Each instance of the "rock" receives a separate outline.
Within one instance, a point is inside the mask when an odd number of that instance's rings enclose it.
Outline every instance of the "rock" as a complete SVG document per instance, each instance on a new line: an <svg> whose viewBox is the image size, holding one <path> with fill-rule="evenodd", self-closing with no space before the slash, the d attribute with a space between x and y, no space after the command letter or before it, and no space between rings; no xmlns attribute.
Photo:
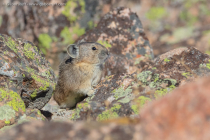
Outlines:
<svg viewBox="0 0 210 140"><path fill-rule="evenodd" d="M142 24L137 15L128 8L119 7L114 9L102 17L100 21L97 26L80 37L76 42L78 42L82 40L90 42L97 42L102 44L109 49L111 55L108 61L105 65L105 75L110 75L115 74L126 73L130 74L137 70L135 65L139 63L140 60L149 59L153 58L153 51L147 38L143 30Z"/></svg>
<svg viewBox="0 0 210 140"><path fill-rule="evenodd" d="M180 48L172 50L166 53L159 56L160 57L155 58L155 63L150 70L154 68L153 73L159 74L159 78L165 78L175 79L177 82L177 84L182 84L187 83L185 82L198 78L196 77L206 76L210 75L210 56L201 52L195 48L191 47L188 48Z"/></svg>
<svg viewBox="0 0 210 140"><path fill-rule="evenodd" d="M21 39L15 39L11 37L4 35L0 35L0 49L1 47L0 54L0 81L1 91L6 91L0 94L1 100L10 101L6 98L10 96L13 101L13 95L14 93L14 97L15 103L20 101L22 99L24 101L25 105L21 103L21 107L41 109L50 99L52 95L53 90L55 86L55 76L53 71L48 61L44 57L42 52L36 48L34 44L28 41ZM17 99L20 95L21 99ZM12 102L13 110L14 108L13 104ZM13 94L10 94L11 91ZM5 105L7 104L2 104Z"/></svg>
<svg viewBox="0 0 210 140"><path fill-rule="evenodd" d="M25 105L19 94L11 90L9 90L5 88L1 88L0 91L0 129L6 126L8 126L14 124L18 122L19 123L24 121L35 120L45 120L46 118L42 115L40 111L36 109L26 109Z"/></svg>
<svg viewBox="0 0 210 140"><path fill-rule="evenodd" d="M19 94L11 90L9 90L5 88L0 88L0 128L4 127L4 126L13 124L18 121L19 118L24 115L24 114L26 110L25 105L21 98Z"/></svg>
<svg viewBox="0 0 210 140"><path fill-rule="evenodd" d="M12 129L7 131L0 136L0 139L12 140L16 140L20 138L23 138L33 140L56 140L60 139L65 140L73 139L82 140L86 139L87 140L102 140L107 139L111 140L122 139L120 140L136 139L134 134L133 136L134 131L138 129L139 128L136 128L132 125L118 125L114 123L106 124L94 122L89 123L85 122L70 123L64 122L40 122L35 121L35 122L26 123L16 126Z"/></svg>
<svg viewBox="0 0 210 140"><path fill-rule="evenodd" d="M157 101L155 101L143 109L140 114L141 126L140 134L144 140L160 140L164 139L177 140L177 139L182 140L187 140L210 139L209 131L210 127L210 123L209 118L210 114L209 109L210 111L210 87L209 85L210 81L210 77L200 79L193 83L187 84L179 88L168 95Z"/></svg>
<svg viewBox="0 0 210 140"><path fill-rule="evenodd" d="M43 121L47 120L45 116L41 113L44 113L37 109L27 109L26 112L26 116L21 118L20 122L21 120L21 122L26 121L35 121L36 120Z"/></svg>
<svg viewBox="0 0 210 140"><path fill-rule="evenodd" d="M96 122L87 122L83 121L71 123L67 122L40 122L42 121L29 122L18 125L11 129L6 131L0 135L0 139L14 140L21 137L32 140L34 139L47 140L61 139L65 140L70 139L112 139L118 139L151 140L160 140L164 139L177 140L177 139L181 140L210 139L209 131L210 125L209 118L210 114L209 109L210 111L210 87L209 85L210 81L210 77L200 79L193 83L189 83L175 90L168 95L156 101L154 101L149 104L142 109L138 118L135 119L121 118L103 122L104 123Z"/></svg>

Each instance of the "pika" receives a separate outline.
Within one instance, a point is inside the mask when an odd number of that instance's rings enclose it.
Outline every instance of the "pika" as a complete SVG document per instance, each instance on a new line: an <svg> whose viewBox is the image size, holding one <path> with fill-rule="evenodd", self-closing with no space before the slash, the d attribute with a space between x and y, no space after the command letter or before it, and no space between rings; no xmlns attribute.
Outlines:
<svg viewBox="0 0 210 140"><path fill-rule="evenodd" d="M103 66L105 62L109 55L109 53L107 49L102 45L98 43L92 42L79 42L81 43L69 45L67 48L67 52L69 56L67 57L60 63L59 68L59 75L57 83L55 90L54 95L53 95L56 102L57 102L61 109L70 108L70 109L75 107L78 102L82 101L85 97L90 96L95 93L94 92L94 88L100 81L102 76L103 70Z"/></svg>

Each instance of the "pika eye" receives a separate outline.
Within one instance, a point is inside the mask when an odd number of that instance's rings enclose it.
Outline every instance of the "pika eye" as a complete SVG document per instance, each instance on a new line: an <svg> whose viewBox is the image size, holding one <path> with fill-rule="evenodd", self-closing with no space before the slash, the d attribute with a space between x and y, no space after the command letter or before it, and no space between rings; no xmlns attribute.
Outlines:
<svg viewBox="0 0 210 140"><path fill-rule="evenodd" d="M96 47L92 47L92 50L96 50Z"/></svg>

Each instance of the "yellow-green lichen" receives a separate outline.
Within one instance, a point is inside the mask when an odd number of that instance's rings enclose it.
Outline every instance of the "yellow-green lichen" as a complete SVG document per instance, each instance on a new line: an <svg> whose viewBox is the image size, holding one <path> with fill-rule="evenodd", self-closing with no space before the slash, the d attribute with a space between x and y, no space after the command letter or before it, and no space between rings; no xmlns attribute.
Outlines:
<svg viewBox="0 0 210 140"><path fill-rule="evenodd" d="M80 113L81 108L82 110L82 105L80 104L78 104L76 109L73 110L74 113L72 115L70 119L71 120L75 120L81 116L79 115Z"/></svg>
<svg viewBox="0 0 210 140"><path fill-rule="evenodd" d="M127 103L134 98L130 95L133 95L131 94L132 90L131 88L133 87L130 86L124 90L123 87L121 87L112 91L112 93L113 93L116 100L118 100L117 103L118 102L123 103ZM121 99L119 100L117 99Z"/></svg>
<svg viewBox="0 0 210 140"><path fill-rule="evenodd" d="M42 114L40 110L37 110L38 117L41 117L41 121L42 119L44 122L45 119Z"/></svg>
<svg viewBox="0 0 210 140"><path fill-rule="evenodd" d="M52 85L53 88L55 88L55 83L48 82L47 80L41 80L43 79L36 77L38 76L34 74L33 73L31 77L36 81L40 83L44 84L44 87L40 87L41 89L45 89L45 91L48 86L49 88L49 85Z"/></svg>
<svg viewBox="0 0 210 140"><path fill-rule="evenodd" d="M106 76L105 80L106 78L107 80L113 77L113 75L109 76Z"/></svg>
<svg viewBox="0 0 210 140"><path fill-rule="evenodd" d="M1 15L0 18L0 27L2 25L3 19Z"/></svg>
<svg viewBox="0 0 210 140"><path fill-rule="evenodd" d="M121 106L122 105L114 105L114 106L110 108L110 109L105 111L98 115L97 120L100 121L111 119L118 118L119 116L117 112L118 111L120 110Z"/></svg>
<svg viewBox="0 0 210 140"><path fill-rule="evenodd" d="M17 53L18 49L16 47L17 45L15 41L11 39L13 38L9 37L8 36L7 42L1 35L1 37L6 45L12 50L16 53Z"/></svg>
<svg viewBox="0 0 210 140"><path fill-rule="evenodd" d="M172 85L171 86L157 90L155 91L155 95L154 95L157 100L159 97L162 97L176 88L174 87L176 86Z"/></svg>
<svg viewBox="0 0 210 140"><path fill-rule="evenodd" d="M163 7L154 7L150 8L150 10L146 13L146 17L151 20L154 21L155 21L162 18L167 15L166 9Z"/></svg>
<svg viewBox="0 0 210 140"><path fill-rule="evenodd" d="M44 91L47 90L48 87L50 86L49 83L46 83L44 87L41 86L39 89Z"/></svg>
<svg viewBox="0 0 210 140"><path fill-rule="evenodd" d="M165 57L164 62L169 62L170 61L167 57L166 59Z"/></svg>
<svg viewBox="0 0 210 140"><path fill-rule="evenodd" d="M5 122L5 124L10 124L10 122L11 121L7 120L3 122Z"/></svg>
<svg viewBox="0 0 210 140"><path fill-rule="evenodd" d="M96 42L98 42L98 43L106 47L107 48L111 48L112 47L111 44L108 43L108 41L104 41L100 40Z"/></svg>
<svg viewBox="0 0 210 140"><path fill-rule="evenodd" d="M159 74L154 74L151 79L152 79L151 83L149 85L150 88L155 88L161 84L162 80L159 79Z"/></svg>
<svg viewBox="0 0 210 140"><path fill-rule="evenodd" d="M209 59L209 63L206 64L206 66L209 70L210 68L210 61Z"/></svg>
<svg viewBox="0 0 210 140"><path fill-rule="evenodd" d="M133 110L134 114L139 114L139 109L138 105L132 105L131 108Z"/></svg>
<svg viewBox="0 0 210 140"><path fill-rule="evenodd" d="M150 71L144 71L140 73L137 75L138 80L139 80L144 84L148 84L148 80L147 80L150 75L151 77L152 72Z"/></svg>
<svg viewBox="0 0 210 140"><path fill-rule="evenodd" d="M31 77L36 81L43 84L45 86L41 86L40 89L41 90L46 90L48 86L49 87L51 84L53 88L55 88L55 84L53 83L49 80L50 74L49 70L44 72L46 73L45 74L48 76L44 76L47 78L45 79L44 80L38 77L39 76L35 74L35 70L29 67L26 67L28 73L31 73ZM45 75L41 74L39 75L43 76Z"/></svg>
<svg viewBox="0 0 210 140"><path fill-rule="evenodd" d="M187 9L185 10L184 10L180 13L180 17L181 21L186 22L188 26L192 26L194 23L198 21L198 17L197 16L193 16Z"/></svg>
<svg viewBox="0 0 210 140"><path fill-rule="evenodd" d="M177 28L174 30L172 35L173 37L172 39L168 39L168 42L166 43L171 44L176 43L184 40L188 39L188 38L193 36L193 34L195 27L193 26L189 26L187 27L181 27Z"/></svg>
<svg viewBox="0 0 210 140"><path fill-rule="evenodd" d="M39 65L39 61L36 57L36 61L37 65Z"/></svg>
<svg viewBox="0 0 210 140"><path fill-rule="evenodd" d="M34 69L31 68L27 66L26 68L28 73L34 73Z"/></svg>
<svg viewBox="0 0 210 140"><path fill-rule="evenodd" d="M135 104L132 105L131 108L133 110L134 114L139 114L139 112L140 108L144 106L146 102L152 101L151 100L151 99L147 97L143 96L138 97L135 101L134 99Z"/></svg>
<svg viewBox="0 0 210 140"><path fill-rule="evenodd" d="M74 40L73 36L76 35L79 37L80 36L84 34L85 33L85 29L80 27L78 26L80 25L75 25L77 26L72 27L71 31L72 30L71 32L68 27L64 27L62 31L61 32L60 36L64 39L63 42L63 43L67 45L67 44L71 44L74 43L75 40Z"/></svg>
<svg viewBox="0 0 210 140"><path fill-rule="evenodd" d="M183 77L189 78L187 77L191 75L190 72L185 72L181 74L183 75L181 76L185 76Z"/></svg>
<svg viewBox="0 0 210 140"><path fill-rule="evenodd" d="M9 99L9 102L7 102L7 105L11 106L15 111L19 111L19 109L20 109L25 112L25 105L20 96L16 92L12 91L7 91L4 89L0 88L0 94L1 92L0 96L1 100L8 99Z"/></svg>
<svg viewBox="0 0 210 140"><path fill-rule="evenodd" d="M199 0L189 0L191 1L185 0L183 6L184 4L184 8L180 13L180 17L181 21L185 22L189 25L193 25L195 23L199 20L199 17L192 14L191 11L190 9L189 11L189 8L195 6L199 8L199 16L206 16L210 14L209 9L207 5L205 0L202 0L202 3L196 4L201 1Z"/></svg>
<svg viewBox="0 0 210 140"><path fill-rule="evenodd" d="M49 85L53 84L53 87L56 85L52 83L49 79L49 78L51 75L49 70L45 71L43 75L43 73L39 74L38 72L39 75L46 77L46 78L47 79L43 80L37 77L38 75L35 74L35 70L29 67L26 67L28 73L31 73L32 76L31 76L34 80L43 84L44 84L44 87L40 87L41 89L39 90L46 90L47 87L49 87Z"/></svg>
<svg viewBox="0 0 210 140"><path fill-rule="evenodd" d="M67 19L71 22L75 22L78 18L78 16L84 13L85 13L85 1L83 0L71 1L73 0L68 0L65 6L63 11L62 12L63 15L67 17ZM74 10L77 6L78 7L79 5L81 8L81 13L79 12L80 13L75 13Z"/></svg>
<svg viewBox="0 0 210 140"><path fill-rule="evenodd" d="M94 23L91 19L88 23L88 28L91 29L95 27L96 27L97 24L94 24Z"/></svg>
<svg viewBox="0 0 210 140"><path fill-rule="evenodd" d="M41 76L43 76L47 78L50 78L51 77L50 70L48 70L46 71L42 73L41 72Z"/></svg>
<svg viewBox="0 0 210 140"><path fill-rule="evenodd" d="M8 105L4 105L0 107L0 120L4 120L8 122L9 120L15 117L15 111Z"/></svg>
<svg viewBox="0 0 210 140"><path fill-rule="evenodd" d="M24 46L24 55L29 58L34 59L35 55L36 54L29 49L33 48L34 47L30 44L29 43L25 43Z"/></svg>
<svg viewBox="0 0 210 140"><path fill-rule="evenodd" d="M29 96L33 99L37 96L37 89L33 90L35 91Z"/></svg>
<svg viewBox="0 0 210 140"><path fill-rule="evenodd" d="M38 38L39 42L39 46L41 46L41 51L45 54L47 53L45 52L49 49L52 42L52 38L47 34L43 33L44 34L40 34Z"/></svg>
<svg viewBox="0 0 210 140"><path fill-rule="evenodd" d="M174 79L161 79L159 78L159 74L152 74L152 72L150 71L144 71L142 72L137 75L138 81L139 79L142 83L144 87L144 85L149 85L150 88L155 88L159 89L161 84L163 83L167 83L169 85L174 85L178 82Z"/></svg>

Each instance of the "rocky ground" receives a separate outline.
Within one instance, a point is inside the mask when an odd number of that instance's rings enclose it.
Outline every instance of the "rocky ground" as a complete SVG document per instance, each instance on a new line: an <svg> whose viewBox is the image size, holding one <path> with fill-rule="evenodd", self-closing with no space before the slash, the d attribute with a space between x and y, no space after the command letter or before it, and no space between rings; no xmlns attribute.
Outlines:
<svg viewBox="0 0 210 140"><path fill-rule="evenodd" d="M205 9L210 6L208 1L195 1L189 2L184 0L177 2L172 0L167 2L156 2L152 0L137 1L133 0L125 4L126 1L113 0L100 2L96 1L81 0L77 1L67 1L66 6L38 7L25 7L5 6L1 5L0 10L0 99L0 139L38 139L42 140L73 139L108 139L112 140L123 139L149 140L158 139L180 140L209 139L208 130L210 126L209 121L209 91L210 57L208 53L209 46L208 41L209 34L208 13ZM61 59L66 55L65 46L81 40L100 43L110 51L110 57L106 63L102 81L97 85L95 94L78 103L74 110L60 110L56 102L51 98L56 82L57 67ZM131 8L119 7L125 5Z"/></svg>

